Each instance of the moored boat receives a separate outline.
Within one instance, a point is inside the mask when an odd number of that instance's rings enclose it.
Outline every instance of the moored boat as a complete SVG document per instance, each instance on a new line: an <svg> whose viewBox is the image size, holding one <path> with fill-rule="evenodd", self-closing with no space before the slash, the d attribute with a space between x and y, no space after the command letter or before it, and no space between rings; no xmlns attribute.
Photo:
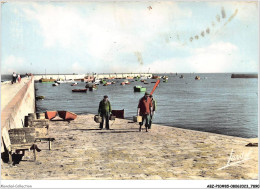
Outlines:
<svg viewBox="0 0 260 189"><path fill-rule="evenodd" d="M119 84L124 86L125 84L125 82L122 82Z"/></svg>
<svg viewBox="0 0 260 189"><path fill-rule="evenodd" d="M57 116L57 111L46 111L45 114L45 118L51 120Z"/></svg>
<svg viewBox="0 0 260 189"><path fill-rule="evenodd" d="M77 116L78 115L72 112L66 111L58 111L58 113L59 117L60 117L65 120L72 120L76 119Z"/></svg>
<svg viewBox="0 0 260 189"><path fill-rule="evenodd" d="M41 78L39 81L39 82L44 83L51 83L57 80L53 79L49 79Z"/></svg>
<svg viewBox="0 0 260 189"><path fill-rule="evenodd" d="M76 82L72 84L71 85L71 86L75 86L79 83Z"/></svg>
<svg viewBox="0 0 260 189"><path fill-rule="evenodd" d="M141 86L134 86L134 92L146 92L146 88L145 88Z"/></svg>
<svg viewBox="0 0 260 189"><path fill-rule="evenodd" d="M73 89L72 92L87 92L87 89Z"/></svg>
<svg viewBox="0 0 260 189"><path fill-rule="evenodd" d="M56 83L53 83L52 86L58 86L60 84Z"/></svg>
<svg viewBox="0 0 260 189"><path fill-rule="evenodd" d="M184 76L182 75L178 78L184 78Z"/></svg>
<svg viewBox="0 0 260 189"><path fill-rule="evenodd" d="M122 110L112 110L111 114L112 112L112 115L116 116L116 118L119 118L124 119L124 109Z"/></svg>
<svg viewBox="0 0 260 189"><path fill-rule="evenodd" d="M196 75L195 80L200 80L200 78L201 77L197 76Z"/></svg>

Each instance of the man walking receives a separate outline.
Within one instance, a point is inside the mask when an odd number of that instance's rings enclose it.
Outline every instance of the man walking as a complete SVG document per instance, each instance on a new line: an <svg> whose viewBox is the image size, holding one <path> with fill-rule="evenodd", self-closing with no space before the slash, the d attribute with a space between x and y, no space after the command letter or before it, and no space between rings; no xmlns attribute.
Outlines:
<svg viewBox="0 0 260 189"><path fill-rule="evenodd" d="M111 111L111 105L108 99L108 97L106 94L103 99L103 100L100 101L99 106L98 113L102 118L102 122L100 124L100 129L103 129L104 120L106 120L106 128L108 131L109 127L109 117L111 113L112 109Z"/></svg>
<svg viewBox="0 0 260 189"><path fill-rule="evenodd" d="M12 84L15 83L16 83L17 76L15 72L13 72L12 77Z"/></svg>
<svg viewBox="0 0 260 189"><path fill-rule="evenodd" d="M148 129L151 129L152 121L154 114L156 110L156 102L153 97L153 95L150 95L150 96L152 103L152 110L150 115L151 117Z"/></svg>
<svg viewBox="0 0 260 189"><path fill-rule="evenodd" d="M150 123L150 119L151 119L150 115L152 111L152 102L150 97L149 97L150 95L147 91L144 96L145 97L142 97L139 101L137 114L141 116L142 116L142 122L139 123L140 127L139 130L141 133L141 128L145 120L146 133L147 131L148 133L148 128Z"/></svg>

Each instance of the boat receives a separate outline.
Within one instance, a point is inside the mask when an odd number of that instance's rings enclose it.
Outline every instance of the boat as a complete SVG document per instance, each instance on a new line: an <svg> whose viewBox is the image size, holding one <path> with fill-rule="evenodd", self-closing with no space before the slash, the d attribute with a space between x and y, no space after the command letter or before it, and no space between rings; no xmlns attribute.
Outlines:
<svg viewBox="0 0 260 189"><path fill-rule="evenodd" d="M87 89L73 89L72 92L87 92Z"/></svg>
<svg viewBox="0 0 260 189"><path fill-rule="evenodd" d="M110 85L112 84L112 82L108 82L105 84Z"/></svg>
<svg viewBox="0 0 260 189"><path fill-rule="evenodd" d="M93 87L89 87L89 91L97 90L97 86L91 86Z"/></svg>
<svg viewBox="0 0 260 189"><path fill-rule="evenodd" d="M104 80L103 80L99 82L101 83L99 84L106 84L108 82Z"/></svg>
<svg viewBox="0 0 260 189"><path fill-rule="evenodd" d="M122 110L113 110L111 111L112 115L113 115L117 118L125 119L124 118L124 109Z"/></svg>
<svg viewBox="0 0 260 189"><path fill-rule="evenodd" d="M146 88L145 88L141 86L134 86L134 92L146 92Z"/></svg>
<svg viewBox="0 0 260 189"><path fill-rule="evenodd" d="M144 84L149 84L145 79Z"/></svg>
<svg viewBox="0 0 260 189"><path fill-rule="evenodd" d="M58 80L55 82L60 84L63 83L74 83L75 81L71 79L69 80Z"/></svg>
<svg viewBox="0 0 260 189"><path fill-rule="evenodd" d="M41 78L39 81L39 82L44 83L51 83L57 80L53 79L47 79Z"/></svg>
<svg viewBox="0 0 260 189"><path fill-rule="evenodd" d="M72 120L76 119L77 116L78 115L72 112L66 111L58 111L58 113L59 117L60 117L65 120Z"/></svg>
<svg viewBox="0 0 260 189"><path fill-rule="evenodd" d="M72 84L71 85L71 86L75 86L79 83L76 82Z"/></svg>
<svg viewBox="0 0 260 189"><path fill-rule="evenodd" d="M200 78L201 77L197 76L196 75L195 80L200 80Z"/></svg>
<svg viewBox="0 0 260 189"><path fill-rule="evenodd" d="M45 114L45 118L51 120L57 116L57 111L46 111Z"/></svg>
<svg viewBox="0 0 260 189"><path fill-rule="evenodd" d="M58 86L60 84L56 83L53 83L52 86Z"/></svg>
<svg viewBox="0 0 260 189"><path fill-rule="evenodd" d="M159 76L158 75L154 75L153 74L152 79L159 79Z"/></svg>
<svg viewBox="0 0 260 189"><path fill-rule="evenodd" d="M36 100L42 100L46 97L43 96L36 96Z"/></svg>
<svg viewBox="0 0 260 189"><path fill-rule="evenodd" d="M178 78L182 78L181 79L185 77L182 75Z"/></svg>
<svg viewBox="0 0 260 189"><path fill-rule="evenodd" d="M111 84L115 84L117 82L113 81L112 80Z"/></svg>
<svg viewBox="0 0 260 189"><path fill-rule="evenodd" d="M124 86L125 84L125 82L122 82L119 84Z"/></svg>

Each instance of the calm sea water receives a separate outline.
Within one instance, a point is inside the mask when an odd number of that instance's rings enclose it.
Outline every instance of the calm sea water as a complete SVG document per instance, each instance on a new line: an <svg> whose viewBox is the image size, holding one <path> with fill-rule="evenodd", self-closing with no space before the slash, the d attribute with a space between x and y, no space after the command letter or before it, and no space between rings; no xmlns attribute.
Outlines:
<svg viewBox="0 0 260 189"><path fill-rule="evenodd" d="M161 82L159 86L154 93L154 97L157 102L157 110L154 119L154 123L171 126L209 132L249 138L258 136L258 79L231 79L231 74L199 74L202 80L195 80L195 74L184 74L184 79L179 78L180 74L173 75L168 75L169 79L167 83ZM113 109L117 110L124 109L126 118L131 119L136 114L138 101L145 93L135 93L132 88L136 85L141 85L147 87L147 91L151 91L154 85L149 79L149 84L146 85L138 81L133 82L129 85L121 86L120 83L123 80L115 80L117 84L106 86L99 85L98 90L92 92L82 93L73 93L71 90L75 88L85 88L85 83L81 82L76 86L72 86L68 83L53 87L51 83L35 83L37 89L36 94L38 97L40 95L45 96L45 100L40 100L36 102L38 112L42 112L48 110L66 110L81 114L92 113L97 114L98 106L104 95L108 95Z"/></svg>

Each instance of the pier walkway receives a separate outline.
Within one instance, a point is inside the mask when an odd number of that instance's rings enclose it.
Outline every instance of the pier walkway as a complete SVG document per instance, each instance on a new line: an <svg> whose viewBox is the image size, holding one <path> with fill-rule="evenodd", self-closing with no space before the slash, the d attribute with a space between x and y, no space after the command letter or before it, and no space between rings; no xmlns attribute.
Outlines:
<svg viewBox="0 0 260 189"><path fill-rule="evenodd" d="M98 130L98 124L93 121L94 115L79 115L76 120L69 123L61 120L51 121L50 124L49 134L56 139L53 143L52 150L48 150L48 142L36 144L43 150L37 154L37 161L33 163L33 152L27 152L20 163L13 166L6 164L2 164L2 179L15 180L47 180L51 179L58 180L75 180L100 179L104 180L109 179L119 180L128 179L143 179L147 180L156 179L218 179L222 180L233 179L258 179L258 147L245 147L249 143L258 139L247 139L189 130L157 125L153 125L151 130L147 134L144 129L142 132L138 132L139 125L128 120L118 119L111 123L111 130ZM220 169L226 165L230 158L230 166Z"/></svg>

